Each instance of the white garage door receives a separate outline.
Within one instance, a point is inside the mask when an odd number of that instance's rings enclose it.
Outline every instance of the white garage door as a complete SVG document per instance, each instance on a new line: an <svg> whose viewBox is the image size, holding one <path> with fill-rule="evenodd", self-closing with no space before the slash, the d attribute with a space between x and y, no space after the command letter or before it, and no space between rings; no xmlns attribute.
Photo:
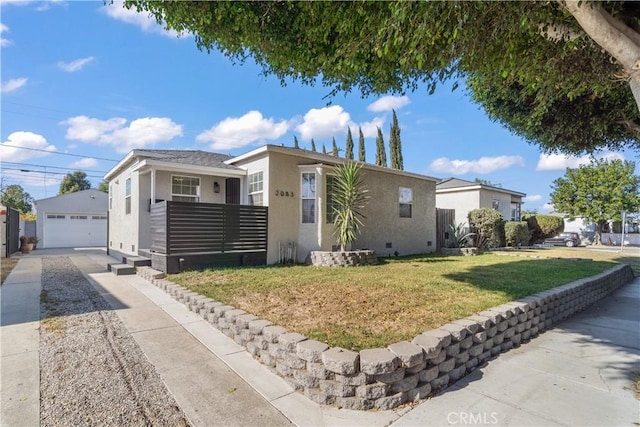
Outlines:
<svg viewBox="0 0 640 427"><path fill-rule="evenodd" d="M98 246L106 246L107 240L107 215L67 213L51 214L47 213L45 217L43 232L44 236L44 248L67 247Z"/></svg>

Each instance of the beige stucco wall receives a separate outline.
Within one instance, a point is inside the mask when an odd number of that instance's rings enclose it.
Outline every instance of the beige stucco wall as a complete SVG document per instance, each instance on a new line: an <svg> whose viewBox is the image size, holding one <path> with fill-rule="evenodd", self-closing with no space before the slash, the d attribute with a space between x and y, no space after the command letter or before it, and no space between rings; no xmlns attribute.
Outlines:
<svg viewBox="0 0 640 427"><path fill-rule="evenodd" d="M295 242L297 247L297 262L305 262L311 250L331 250L337 243L333 234L334 226L326 223L326 176L331 170L331 165L325 165L304 157L272 151L236 164L250 173L259 170L265 171L264 200L269 209L269 222L268 263L276 263L279 257L278 246L286 247L289 241ZM374 170L363 170L371 196L371 201L367 208L362 235L352 247L373 249L381 255L393 254L396 250L402 255L435 251L435 181ZM316 172L316 222L312 224L301 224L301 172ZM413 189L413 218L399 218L398 192L400 186ZM393 243L391 249L384 247L387 242Z"/></svg>
<svg viewBox="0 0 640 427"><path fill-rule="evenodd" d="M374 170L363 170L367 187L369 191L370 200L364 211L366 217L363 221L364 225L361 235L354 244L354 249L374 249L378 255L384 256L393 255L396 251L401 255L424 253L436 251L436 221L435 182L408 176L397 175ZM399 187L412 188L413 195L412 218L400 218L399 213ZM387 248L387 243L391 243L391 248Z"/></svg>
<svg viewBox="0 0 640 427"><path fill-rule="evenodd" d="M511 220L511 195L506 193L484 189L480 193L480 207L485 208L492 208L493 204L493 200L498 200L499 204L499 207L498 211L502 214L504 220Z"/></svg>

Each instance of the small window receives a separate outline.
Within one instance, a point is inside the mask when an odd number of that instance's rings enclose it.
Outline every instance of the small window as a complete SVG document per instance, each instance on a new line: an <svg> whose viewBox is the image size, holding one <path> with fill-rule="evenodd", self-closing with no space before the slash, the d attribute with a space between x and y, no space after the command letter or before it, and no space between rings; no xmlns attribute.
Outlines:
<svg viewBox="0 0 640 427"><path fill-rule="evenodd" d="M337 203L335 202L333 198L335 191L337 185L335 176L331 175L327 175L326 180L326 201L325 205L326 217L326 221L329 225L335 223L336 215L334 208L338 207Z"/></svg>
<svg viewBox="0 0 640 427"><path fill-rule="evenodd" d="M172 201L199 202L200 200L200 178L196 177L182 176L172 176Z"/></svg>
<svg viewBox="0 0 640 427"><path fill-rule="evenodd" d="M412 218L412 208L413 200L412 189L408 188L400 187L399 192L399 216L402 218Z"/></svg>
<svg viewBox="0 0 640 427"><path fill-rule="evenodd" d="M255 173L249 174L248 179L249 204L257 206L263 206L263 172L261 171Z"/></svg>
<svg viewBox="0 0 640 427"><path fill-rule="evenodd" d="M72 215L71 214L70 219L75 220L86 220L89 218L85 215Z"/></svg>
<svg viewBox="0 0 640 427"><path fill-rule="evenodd" d="M99 216L92 216L92 220L105 220L108 218L105 216L101 216L97 215Z"/></svg>
<svg viewBox="0 0 640 427"><path fill-rule="evenodd" d="M302 213L302 223L315 223L316 182L315 173L302 173L301 189Z"/></svg>
<svg viewBox="0 0 640 427"><path fill-rule="evenodd" d="M131 178L127 178L125 182L125 214L130 214L131 212Z"/></svg>
<svg viewBox="0 0 640 427"><path fill-rule="evenodd" d="M492 202L492 209L497 210L497 212L500 208L500 201L497 199L493 199Z"/></svg>
<svg viewBox="0 0 640 427"><path fill-rule="evenodd" d="M66 216L64 215L57 215L49 214L48 216L47 214L47 219L66 219Z"/></svg>

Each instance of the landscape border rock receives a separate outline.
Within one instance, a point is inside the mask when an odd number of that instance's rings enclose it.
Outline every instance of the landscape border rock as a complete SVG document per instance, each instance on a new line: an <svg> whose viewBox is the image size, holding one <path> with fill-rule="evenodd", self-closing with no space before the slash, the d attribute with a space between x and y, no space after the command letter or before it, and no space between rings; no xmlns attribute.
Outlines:
<svg viewBox="0 0 640 427"><path fill-rule="evenodd" d="M495 307L420 334L412 340L393 344L386 348L368 349L357 352L327 345L248 314L235 308L196 294L163 278L162 274L148 267L138 268L137 274L164 290L239 344L245 347L249 353L287 381L290 386L317 403L350 409L365 410L376 408L386 410L395 408L405 403L421 400L434 395L494 357L534 338L546 329L595 303L635 277L629 265L620 265L603 273Z"/></svg>
<svg viewBox="0 0 640 427"><path fill-rule="evenodd" d="M374 250L355 250L353 251L311 251L310 256L312 265L323 267L342 267L357 266L374 265L378 264L378 260Z"/></svg>

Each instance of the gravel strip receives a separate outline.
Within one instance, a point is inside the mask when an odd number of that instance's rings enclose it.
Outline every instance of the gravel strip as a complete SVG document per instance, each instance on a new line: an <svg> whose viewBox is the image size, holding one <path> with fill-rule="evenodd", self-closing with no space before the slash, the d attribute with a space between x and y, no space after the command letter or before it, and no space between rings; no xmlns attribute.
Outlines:
<svg viewBox="0 0 640 427"><path fill-rule="evenodd" d="M40 411L41 426L72 426L91 425L140 426L157 425L186 426L190 424L157 373L115 312L91 285L68 257L43 257L42 262L41 325L40 332Z"/></svg>

